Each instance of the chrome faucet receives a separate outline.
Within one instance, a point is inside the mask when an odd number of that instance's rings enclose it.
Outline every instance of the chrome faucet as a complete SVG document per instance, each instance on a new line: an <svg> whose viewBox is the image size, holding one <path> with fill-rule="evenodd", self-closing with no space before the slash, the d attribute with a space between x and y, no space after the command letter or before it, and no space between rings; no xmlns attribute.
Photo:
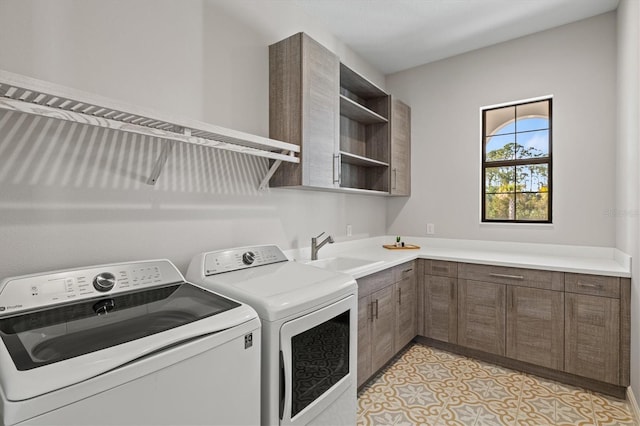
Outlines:
<svg viewBox="0 0 640 426"><path fill-rule="evenodd" d="M323 241L318 244L317 240L325 234L325 232L323 232L315 238L314 236L311 240L311 260L317 260L318 258L318 251L327 243L335 243L331 235L327 236Z"/></svg>

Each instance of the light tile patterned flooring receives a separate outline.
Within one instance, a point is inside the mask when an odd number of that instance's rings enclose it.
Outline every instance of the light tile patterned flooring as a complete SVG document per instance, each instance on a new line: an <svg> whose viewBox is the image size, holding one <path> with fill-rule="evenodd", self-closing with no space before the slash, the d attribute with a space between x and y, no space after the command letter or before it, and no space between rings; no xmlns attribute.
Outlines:
<svg viewBox="0 0 640 426"><path fill-rule="evenodd" d="M470 426L507 425L550 425L593 426L608 425L623 426L636 425L627 402L482 362L424 346L415 343L358 394L358 425L391 425L402 426L425 425L441 426L458 425Z"/></svg>

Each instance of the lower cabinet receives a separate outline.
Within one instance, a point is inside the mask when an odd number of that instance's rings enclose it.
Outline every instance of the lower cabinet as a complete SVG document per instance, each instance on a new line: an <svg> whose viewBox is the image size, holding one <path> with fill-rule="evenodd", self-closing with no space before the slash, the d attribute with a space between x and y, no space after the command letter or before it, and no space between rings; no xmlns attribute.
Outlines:
<svg viewBox="0 0 640 426"><path fill-rule="evenodd" d="M395 328L396 306L394 302L394 290L393 269L388 269L357 280L359 288L358 313L358 362L357 381L359 386L366 382L368 378L384 365L395 353Z"/></svg>
<svg viewBox="0 0 640 426"><path fill-rule="evenodd" d="M630 280L625 278L459 263L456 270L449 262L423 260L424 274L421 281L423 326L421 332L425 337L501 356L557 371L618 386L628 386L630 365Z"/></svg>
<svg viewBox="0 0 640 426"><path fill-rule="evenodd" d="M504 284L489 283L462 279L458 281L458 345L499 355L505 355L505 311L506 289Z"/></svg>
<svg viewBox="0 0 640 426"><path fill-rule="evenodd" d="M357 381L359 387L387 363L391 358L417 335L417 287L415 269L415 262L410 262L357 280L359 288L358 313L358 362Z"/></svg>
<svg viewBox="0 0 640 426"><path fill-rule="evenodd" d="M364 383L368 378L385 364L395 353L394 339L395 323L394 287L392 283L390 286L377 291L369 296L359 298L359 304L358 309L359 313L358 352L358 386Z"/></svg>
<svg viewBox="0 0 640 426"><path fill-rule="evenodd" d="M421 274L416 273L417 262L411 262L358 279L359 290L358 325L358 386L362 385L418 334L435 340L500 356L523 362L521 369L538 366L584 378L623 387L629 385L630 363L630 279L610 277L419 259ZM418 317L422 323L418 331Z"/></svg>
<svg viewBox="0 0 640 426"><path fill-rule="evenodd" d="M619 380L620 372L620 299L579 294L567 293L565 301L566 314L565 325L565 353L564 370L569 373L587 377L609 383L626 385Z"/></svg>
<svg viewBox="0 0 640 426"><path fill-rule="evenodd" d="M395 307L393 286L390 286L375 293L371 296L372 312L371 330L372 340L371 346L372 350L371 363L372 372L375 372L383 366L395 353L395 316L396 312Z"/></svg>
<svg viewBox="0 0 640 426"><path fill-rule="evenodd" d="M417 335L417 287L415 269L413 263L405 268L402 264L399 272L406 275L394 284L394 290L396 294L397 302L395 324L395 354L403 348Z"/></svg>
<svg viewBox="0 0 640 426"><path fill-rule="evenodd" d="M506 344L506 357L558 370L563 370L564 352L564 293L557 291L515 286L507 286L507 300L506 323L507 327Z"/></svg>
<svg viewBox="0 0 640 426"><path fill-rule="evenodd" d="M365 382L370 376L372 374L371 367L371 332L370 328L371 316L371 310L370 297L361 297L358 301L358 319L357 372L357 385L359 386Z"/></svg>
<svg viewBox="0 0 640 426"><path fill-rule="evenodd" d="M424 311L423 315L424 321L424 336L437 340L450 343L457 343L457 279L444 276L424 275L423 291L424 295Z"/></svg>

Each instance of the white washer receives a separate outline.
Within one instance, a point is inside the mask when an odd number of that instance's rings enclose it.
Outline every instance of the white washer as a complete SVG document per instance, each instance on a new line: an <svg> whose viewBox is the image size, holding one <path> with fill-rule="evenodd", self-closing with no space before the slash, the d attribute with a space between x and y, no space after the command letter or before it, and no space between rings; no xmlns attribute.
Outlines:
<svg viewBox="0 0 640 426"><path fill-rule="evenodd" d="M187 273L188 279L207 288L248 304L257 311L262 321L263 348L262 353L262 398L261 417L263 425L354 425L356 421L357 309L357 284L351 276L324 270L289 260L276 245L265 245L239 248L202 253L192 260Z"/></svg>
<svg viewBox="0 0 640 426"><path fill-rule="evenodd" d="M106 265L5 279L0 284L0 411L2 424L81 425L239 424L254 425L260 420L260 322L255 311L248 306L186 282L174 265L166 259Z"/></svg>

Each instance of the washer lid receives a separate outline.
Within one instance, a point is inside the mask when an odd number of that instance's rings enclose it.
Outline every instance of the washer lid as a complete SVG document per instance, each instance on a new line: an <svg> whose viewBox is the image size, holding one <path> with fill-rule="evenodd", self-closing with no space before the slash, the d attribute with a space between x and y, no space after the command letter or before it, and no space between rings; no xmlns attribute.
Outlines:
<svg viewBox="0 0 640 426"><path fill-rule="evenodd" d="M0 335L17 369L21 371L29 370L101 350L162 332L239 307L239 303L186 283L176 284L79 302L0 319Z"/></svg>
<svg viewBox="0 0 640 426"><path fill-rule="evenodd" d="M350 275L322 269L292 261L288 261L231 272L208 276L203 275L205 254L202 254L191 263L187 276L188 280L217 292L248 304L256 310L261 318L270 321L274 321L325 303L347 294L357 294L357 283Z"/></svg>

